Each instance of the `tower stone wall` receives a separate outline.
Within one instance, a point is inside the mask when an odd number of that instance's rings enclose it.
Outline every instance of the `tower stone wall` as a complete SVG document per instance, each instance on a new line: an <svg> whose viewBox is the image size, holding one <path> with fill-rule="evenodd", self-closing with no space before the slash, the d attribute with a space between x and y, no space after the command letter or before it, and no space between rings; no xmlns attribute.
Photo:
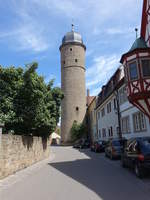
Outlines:
<svg viewBox="0 0 150 200"><path fill-rule="evenodd" d="M66 143L71 141L71 136L70 131L75 120L79 123L82 123L84 119L86 110L86 99L85 78L85 46L81 43L82 44L75 42L69 42L65 44L62 44L60 48L61 54L61 88L64 94L64 99L62 100L61 109L61 131L62 143Z"/></svg>

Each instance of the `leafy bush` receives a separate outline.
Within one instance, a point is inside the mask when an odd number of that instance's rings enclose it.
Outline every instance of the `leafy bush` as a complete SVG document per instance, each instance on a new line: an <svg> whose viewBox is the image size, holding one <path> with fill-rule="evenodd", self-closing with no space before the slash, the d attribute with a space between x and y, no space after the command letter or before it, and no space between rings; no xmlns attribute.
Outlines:
<svg viewBox="0 0 150 200"><path fill-rule="evenodd" d="M86 134L86 128L84 124L82 123L77 123L75 120L74 122L71 129L71 137L72 141L75 141L85 136Z"/></svg>

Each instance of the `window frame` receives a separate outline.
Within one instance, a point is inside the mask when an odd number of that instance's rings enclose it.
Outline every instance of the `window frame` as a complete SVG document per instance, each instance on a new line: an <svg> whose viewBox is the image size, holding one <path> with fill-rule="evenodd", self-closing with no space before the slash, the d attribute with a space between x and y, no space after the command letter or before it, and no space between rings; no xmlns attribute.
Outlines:
<svg viewBox="0 0 150 200"><path fill-rule="evenodd" d="M119 105L121 105L128 101L127 94L127 89L125 85L123 85L119 90L118 94L119 96Z"/></svg>
<svg viewBox="0 0 150 200"><path fill-rule="evenodd" d="M111 113L111 103L110 101L107 105L107 113Z"/></svg>
<svg viewBox="0 0 150 200"><path fill-rule="evenodd" d="M105 115L105 107L103 107L101 111L101 116L104 117Z"/></svg>
<svg viewBox="0 0 150 200"><path fill-rule="evenodd" d="M130 120L130 116L128 115L129 116L122 117L121 120L121 128L122 134L130 134L131 133Z"/></svg>
<svg viewBox="0 0 150 200"><path fill-rule="evenodd" d="M128 72L129 80L131 81L135 81L139 79L139 75L138 64L137 60L133 60L130 62L128 62ZM134 63L136 63L137 76L138 77L134 78L131 79L130 69L130 65Z"/></svg>
<svg viewBox="0 0 150 200"><path fill-rule="evenodd" d="M149 60L150 62L150 59L148 58L141 58L140 61L140 63L142 75L143 78L149 78L150 76L150 75L144 76L143 72L143 68L142 61L147 60L145 61Z"/></svg>
<svg viewBox="0 0 150 200"><path fill-rule="evenodd" d="M133 122L134 132L143 132L147 131L146 120L145 115L141 112L135 112L137 113L133 113L132 118L133 116ZM143 122L144 126L142 128L142 124ZM135 124L135 122L138 122L138 124Z"/></svg>

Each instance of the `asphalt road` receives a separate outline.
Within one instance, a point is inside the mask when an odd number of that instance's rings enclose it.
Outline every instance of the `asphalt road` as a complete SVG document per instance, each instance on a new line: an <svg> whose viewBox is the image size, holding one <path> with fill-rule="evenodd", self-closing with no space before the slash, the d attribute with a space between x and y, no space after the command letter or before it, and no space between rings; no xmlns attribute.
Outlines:
<svg viewBox="0 0 150 200"><path fill-rule="evenodd" d="M35 165L19 172L12 176L0 181L0 200L78 200L76 199L83 200L150 200L150 177L146 178L143 180L138 179L131 170L121 168L119 161L112 161L106 158L105 158L103 154L94 153L87 150L83 150L79 151L70 147L51 147L51 156L50 158Z"/></svg>

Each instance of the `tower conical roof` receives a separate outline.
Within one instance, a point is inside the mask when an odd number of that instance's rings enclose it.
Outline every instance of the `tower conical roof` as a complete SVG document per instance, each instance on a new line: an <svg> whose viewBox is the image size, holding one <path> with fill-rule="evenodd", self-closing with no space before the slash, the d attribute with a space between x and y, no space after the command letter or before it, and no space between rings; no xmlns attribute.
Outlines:
<svg viewBox="0 0 150 200"><path fill-rule="evenodd" d="M67 34L63 37L62 41L62 44L73 42L75 42L82 43L83 45L83 41L81 36L78 32L73 31L66 33Z"/></svg>
<svg viewBox="0 0 150 200"><path fill-rule="evenodd" d="M145 41L142 37L138 38L137 38L133 44L130 50L128 51L130 52L136 49L142 49L140 48L144 49L142 48L148 48L148 47Z"/></svg>

